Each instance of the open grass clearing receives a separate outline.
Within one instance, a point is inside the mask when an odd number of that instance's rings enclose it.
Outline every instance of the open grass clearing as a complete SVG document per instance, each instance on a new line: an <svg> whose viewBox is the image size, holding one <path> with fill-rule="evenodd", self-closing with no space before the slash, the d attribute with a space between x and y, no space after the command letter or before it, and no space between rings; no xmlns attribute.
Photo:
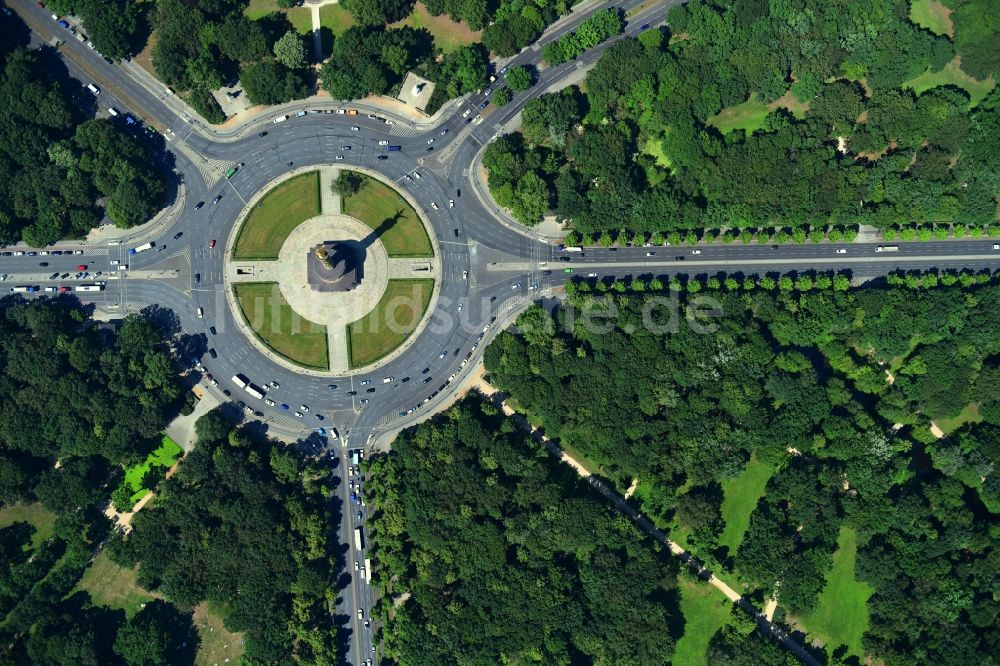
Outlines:
<svg viewBox="0 0 1000 666"><path fill-rule="evenodd" d="M253 21L273 13L284 14L297 32L301 34L309 34L312 30L311 11L306 7L296 7L287 9L279 8L275 0L250 0L243 14Z"/></svg>
<svg viewBox="0 0 1000 666"><path fill-rule="evenodd" d="M135 492L131 500L136 501L146 494L147 489L142 488L142 481L150 469L157 467L163 468L163 475L182 454L183 450L168 436L164 433L160 446L148 455L142 463L135 465L125 471L124 482Z"/></svg>
<svg viewBox="0 0 1000 666"><path fill-rule="evenodd" d="M330 30L334 36L338 37L348 29L356 24L352 15L338 3L331 5L326 5L320 8L320 18L321 26Z"/></svg>
<svg viewBox="0 0 1000 666"><path fill-rule="evenodd" d="M724 134L737 130L743 130L749 134L762 127L767 116L771 110L768 104L759 99L756 93L753 93L747 101L737 105L724 108L716 115L708 119L708 124L714 126Z"/></svg>
<svg viewBox="0 0 1000 666"><path fill-rule="evenodd" d="M329 369L327 334L325 326L306 319L293 310L286 300L275 282L235 284L233 288L242 313L247 323L264 343L277 353L291 361L305 367L324 369Z"/></svg>
<svg viewBox="0 0 1000 666"><path fill-rule="evenodd" d="M735 554L749 525L750 517L759 500L764 494L767 483L774 471L772 466L759 460L754 453L743 472L737 478L724 480L721 484L724 492L724 497L721 507L721 511L725 526L719 538L719 546L728 546L730 554Z"/></svg>
<svg viewBox="0 0 1000 666"><path fill-rule="evenodd" d="M422 223L414 209L396 190L373 178L366 177L366 184L357 194L343 199L343 214L356 218L375 231L390 257L430 257L434 255L430 240ZM447 202L439 202L439 205L447 205Z"/></svg>
<svg viewBox="0 0 1000 666"><path fill-rule="evenodd" d="M273 187L246 217L237 237L233 253L234 259L277 259L281 247L288 235L301 223L321 213L319 171L312 171L289 179Z"/></svg>
<svg viewBox="0 0 1000 666"><path fill-rule="evenodd" d="M195 607L193 614L193 622L199 634L200 644L194 662L196 666L215 666L219 664L238 664L245 648L242 642L245 634L232 632L226 629L220 614L214 611L208 604L204 602Z"/></svg>
<svg viewBox="0 0 1000 666"><path fill-rule="evenodd" d="M711 586L679 577L678 584L681 596L680 608L684 618L684 633L677 643L672 663L676 666L707 666L707 648L712 638L725 624L729 616L732 605L723 594Z"/></svg>
<svg viewBox="0 0 1000 666"><path fill-rule="evenodd" d="M364 366L383 358L401 345L417 327L430 302L434 285L434 279L393 279L388 281L385 291L373 310L364 317L348 325L348 335L351 366L355 368Z"/></svg>
<svg viewBox="0 0 1000 666"><path fill-rule="evenodd" d="M463 46L481 41L482 31L472 31L463 23L454 21L446 14L435 16L431 15L423 2L417 2L410 15L401 21L389 26L393 28L408 26L416 29L425 28L432 34L436 47L445 53L449 53Z"/></svg>
<svg viewBox="0 0 1000 666"><path fill-rule="evenodd" d="M861 639L868 626L869 616L866 602L874 591L870 584L855 580L855 567L857 551L857 534L853 528L841 527L838 538L838 548L833 557L833 567L827 575L825 587L819 596L815 610L807 616L799 618L799 622L807 631L808 639L821 639L829 655L840 645L847 645L848 655L855 655L864 663L864 653Z"/></svg>
<svg viewBox="0 0 1000 666"><path fill-rule="evenodd" d="M940 35L946 35L950 38L954 37L954 27L951 17L952 10L945 6L938 0L911 0L911 4L909 17L912 22L927 29L931 32Z"/></svg>
<svg viewBox="0 0 1000 666"><path fill-rule="evenodd" d="M970 107L974 108L992 91L996 84L994 78L989 78L983 81L976 80L961 69L961 57L957 56L938 72L933 72L929 69L922 74L903 83L903 87L910 88L919 95L933 88L940 86L951 85L963 89L970 95Z"/></svg>
<svg viewBox="0 0 1000 666"><path fill-rule="evenodd" d="M113 562L105 552L100 552L84 572L76 587L90 594L94 604L122 610L130 617L136 614L144 604L156 598L164 598L160 594L146 590L138 584L138 568L127 569Z"/></svg>
<svg viewBox="0 0 1000 666"><path fill-rule="evenodd" d="M27 522L36 529L32 536L29 548L33 550L37 549L53 535L56 515L40 502L18 503L4 507L0 511L0 528L5 528L17 522Z"/></svg>
<svg viewBox="0 0 1000 666"><path fill-rule="evenodd" d="M979 412L979 404L974 402L968 405L953 417L935 419L935 423L946 436L964 425L970 423L977 423L983 420Z"/></svg>

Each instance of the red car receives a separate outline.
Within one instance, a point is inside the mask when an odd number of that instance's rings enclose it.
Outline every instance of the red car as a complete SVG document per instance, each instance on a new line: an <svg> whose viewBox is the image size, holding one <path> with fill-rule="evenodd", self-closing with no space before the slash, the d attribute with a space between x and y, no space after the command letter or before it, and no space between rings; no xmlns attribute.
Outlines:
<svg viewBox="0 0 1000 666"><path fill-rule="evenodd" d="M211 239L213 240L210 240L209 245L210 248L214 248L216 244L216 240L215 239Z"/></svg>
<svg viewBox="0 0 1000 666"><path fill-rule="evenodd" d="M77 267L77 271L86 271L87 269L87 265L78 265Z"/></svg>
<svg viewBox="0 0 1000 666"><path fill-rule="evenodd" d="M70 287L64 286L60 286L58 289L59 292L68 292L71 290Z"/></svg>

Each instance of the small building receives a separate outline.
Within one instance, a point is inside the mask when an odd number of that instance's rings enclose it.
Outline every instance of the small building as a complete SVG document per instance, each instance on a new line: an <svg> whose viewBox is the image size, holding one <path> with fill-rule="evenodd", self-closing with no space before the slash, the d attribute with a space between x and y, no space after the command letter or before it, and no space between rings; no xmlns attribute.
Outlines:
<svg viewBox="0 0 1000 666"><path fill-rule="evenodd" d="M417 75L410 71L404 80L397 98L401 101L421 111L423 111L429 103L434 91L435 87L434 83Z"/></svg>

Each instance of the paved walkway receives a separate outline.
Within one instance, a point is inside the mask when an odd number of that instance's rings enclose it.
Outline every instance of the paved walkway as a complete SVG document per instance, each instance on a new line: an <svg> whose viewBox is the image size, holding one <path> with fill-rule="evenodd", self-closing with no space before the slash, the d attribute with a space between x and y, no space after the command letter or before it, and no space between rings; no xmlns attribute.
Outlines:
<svg viewBox="0 0 1000 666"><path fill-rule="evenodd" d="M306 0L305 5L309 7L311 14L313 43L314 47L314 61L318 63L326 59L322 49L321 32L322 23L321 25L320 7L331 4L337 4L338 0Z"/></svg>
<svg viewBox="0 0 1000 666"><path fill-rule="evenodd" d="M334 182L340 175L340 171L337 167L320 167L321 209L324 214L333 215L342 213L342 205L341 196L333 191L332 186Z"/></svg>

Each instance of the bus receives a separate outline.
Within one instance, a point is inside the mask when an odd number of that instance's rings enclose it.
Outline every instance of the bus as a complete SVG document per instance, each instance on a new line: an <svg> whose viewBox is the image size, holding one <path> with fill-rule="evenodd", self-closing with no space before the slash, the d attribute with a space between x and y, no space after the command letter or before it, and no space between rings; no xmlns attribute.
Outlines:
<svg viewBox="0 0 1000 666"><path fill-rule="evenodd" d="M233 383L237 385L239 388L244 389L249 385L249 381L245 377L240 374L236 374L232 378Z"/></svg>
<svg viewBox="0 0 1000 666"><path fill-rule="evenodd" d="M399 151L401 150L401 146L397 145L389 145L385 147L386 152L387 151Z"/></svg>
<svg viewBox="0 0 1000 666"><path fill-rule="evenodd" d="M11 291L17 293L26 293L37 292L40 288L37 286L16 286L11 288Z"/></svg>
<svg viewBox="0 0 1000 666"><path fill-rule="evenodd" d="M237 171L237 167L233 166L235 167L231 167L226 171L225 176L226 179L230 179Z"/></svg>
<svg viewBox="0 0 1000 666"><path fill-rule="evenodd" d="M129 248L129 254L132 255L146 251L155 247L155 242L148 242L133 248Z"/></svg>
<svg viewBox="0 0 1000 666"><path fill-rule="evenodd" d="M364 575L366 583L370 584L371 580L371 561L368 557L364 561Z"/></svg>
<svg viewBox="0 0 1000 666"><path fill-rule="evenodd" d="M94 292L101 291L104 289L104 285L93 284L83 284L75 286L75 291L80 292Z"/></svg>
<svg viewBox="0 0 1000 666"><path fill-rule="evenodd" d="M360 551L363 550L362 536L362 532L361 528L356 528L354 532L354 537L355 545L356 549Z"/></svg>
<svg viewBox="0 0 1000 666"><path fill-rule="evenodd" d="M258 388L253 385L248 383L244 388L245 391L252 396L258 399L263 399L264 395L262 391Z"/></svg>

